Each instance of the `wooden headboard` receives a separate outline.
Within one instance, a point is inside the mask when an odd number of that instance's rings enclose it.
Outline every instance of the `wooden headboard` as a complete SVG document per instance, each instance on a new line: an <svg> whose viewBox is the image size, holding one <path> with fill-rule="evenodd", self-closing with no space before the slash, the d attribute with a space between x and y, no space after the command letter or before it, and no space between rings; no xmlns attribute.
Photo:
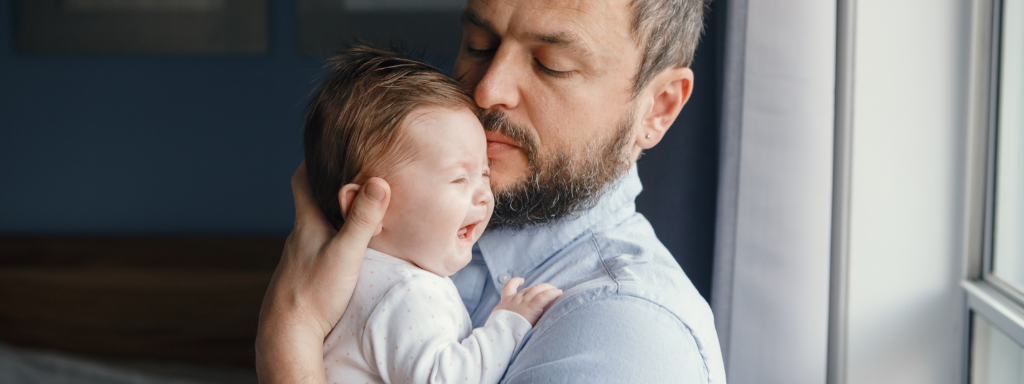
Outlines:
<svg viewBox="0 0 1024 384"><path fill-rule="evenodd" d="M0 341L20 346L44 348L102 357L150 359L238 367L253 367L253 346L260 303L284 245L282 238L0 238Z"/></svg>

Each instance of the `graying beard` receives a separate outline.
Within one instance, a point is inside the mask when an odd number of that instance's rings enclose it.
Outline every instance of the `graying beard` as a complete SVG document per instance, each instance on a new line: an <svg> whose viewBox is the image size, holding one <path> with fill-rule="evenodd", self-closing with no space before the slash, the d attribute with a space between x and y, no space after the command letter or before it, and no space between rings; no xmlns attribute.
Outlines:
<svg viewBox="0 0 1024 384"><path fill-rule="evenodd" d="M490 223L492 227L523 229L532 226L546 224L559 219L567 218L571 219L594 207L613 182L628 170L631 164L629 147L633 125L632 113L627 113L627 117L618 124L612 140L575 146L566 152L560 152L540 162L534 151L524 151L530 166L528 178L494 194L495 206ZM508 129L508 120L501 119L489 128L504 134L514 133L515 129Z"/></svg>

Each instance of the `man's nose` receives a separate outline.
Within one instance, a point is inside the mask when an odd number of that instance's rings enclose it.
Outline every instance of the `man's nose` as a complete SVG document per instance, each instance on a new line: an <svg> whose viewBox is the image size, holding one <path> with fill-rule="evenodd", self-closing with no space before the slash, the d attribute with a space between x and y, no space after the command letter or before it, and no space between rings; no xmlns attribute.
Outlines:
<svg viewBox="0 0 1024 384"><path fill-rule="evenodd" d="M502 44L496 52L487 70L477 85L474 91L474 97L477 105L485 109L499 109L510 110L517 107L521 96L517 79L521 72L522 60L516 56L511 48L506 44Z"/></svg>

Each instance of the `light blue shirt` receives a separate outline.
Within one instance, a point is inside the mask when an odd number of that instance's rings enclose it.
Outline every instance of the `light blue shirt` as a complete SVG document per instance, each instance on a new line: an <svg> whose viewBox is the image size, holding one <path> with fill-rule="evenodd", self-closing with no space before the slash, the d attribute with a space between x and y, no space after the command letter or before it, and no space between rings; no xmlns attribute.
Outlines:
<svg viewBox="0 0 1024 384"><path fill-rule="evenodd" d="M452 277L476 327L481 327L500 300L500 291L508 277L525 277L525 287L546 282L565 291L535 325L515 353L502 382L511 383L725 383L725 372L711 310L669 252L657 238L649 222L635 210L635 199L642 188L635 164L627 174L616 182L594 207L578 217L524 230L494 229L484 233L474 248L473 260Z"/></svg>

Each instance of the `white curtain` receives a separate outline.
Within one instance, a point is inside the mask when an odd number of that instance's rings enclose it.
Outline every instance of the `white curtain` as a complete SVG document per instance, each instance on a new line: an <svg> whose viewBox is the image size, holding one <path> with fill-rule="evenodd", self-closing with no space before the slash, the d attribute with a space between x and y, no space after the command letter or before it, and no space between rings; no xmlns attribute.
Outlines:
<svg viewBox="0 0 1024 384"><path fill-rule="evenodd" d="M729 0L726 48L717 233L712 303L730 383L825 383L828 342L829 292L833 167L833 136L835 124L836 22L836 2L816 0Z"/></svg>

